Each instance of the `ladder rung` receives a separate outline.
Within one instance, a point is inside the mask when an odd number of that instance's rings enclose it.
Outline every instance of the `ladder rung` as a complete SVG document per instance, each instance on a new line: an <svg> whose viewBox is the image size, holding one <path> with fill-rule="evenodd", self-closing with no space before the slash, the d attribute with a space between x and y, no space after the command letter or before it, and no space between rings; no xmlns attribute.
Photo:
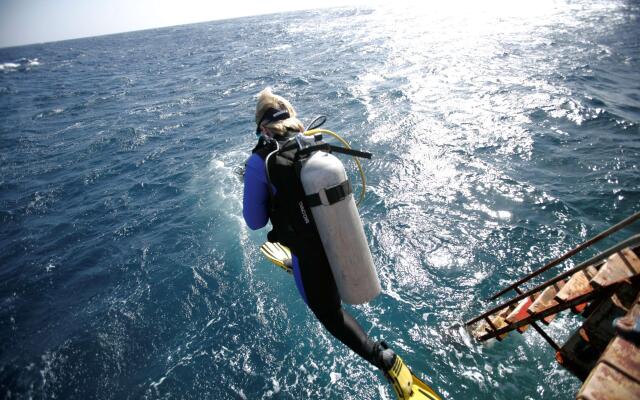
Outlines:
<svg viewBox="0 0 640 400"><path fill-rule="evenodd" d="M496 329L500 329L508 325L504 318L512 311L513 307L509 306L500 310L496 313L488 317L493 325ZM493 332L492 328L484 319L478 322L476 328L472 331L472 335L477 338ZM496 338L500 341L508 335L505 333Z"/></svg>
<svg viewBox="0 0 640 400"><path fill-rule="evenodd" d="M517 305L506 318L506 322L510 324L521 320L529 316L527 310L534 301L538 297L539 293L536 293L526 298L521 300ZM523 333L528 329L529 325L525 325L516 329L519 333Z"/></svg>
<svg viewBox="0 0 640 400"><path fill-rule="evenodd" d="M560 291L556 294L555 299L558 302L565 302L589 292L593 290L589 282L599 272L594 266L590 266L584 270L576 272L572 276Z"/></svg>
<svg viewBox="0 0 640 400"><path fill-rule="evenodd" d="M556 294L566 283L562 280L557 282L543 290L541 294L526 311L531 315L533 315L552 307L558 304L558 303L554 298ZM547 324L551 322L555 318L555 313L544 318L543 322Z"/></svg>
<svg viewBox="0 0 640 400"><path fill-rule="evenodd" d="M591 281L591 285L595 288L605 287L632 277L640 273L640 260L632 250L627 248L619 252L611 255L596 275Z"/></svg>

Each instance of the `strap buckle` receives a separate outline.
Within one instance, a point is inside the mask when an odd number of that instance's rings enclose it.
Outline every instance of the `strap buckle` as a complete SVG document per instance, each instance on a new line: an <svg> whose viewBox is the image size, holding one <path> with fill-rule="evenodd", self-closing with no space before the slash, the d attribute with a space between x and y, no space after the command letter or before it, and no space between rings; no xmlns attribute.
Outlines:
<svg viewBox="0 0 640 400"><path fill-rule="evenodd" d="M314 207L320 205L328 206L337 203L353 193L353 190L349 178L337 185L321 190L317 193L305 196L309 207Z"/></svg>

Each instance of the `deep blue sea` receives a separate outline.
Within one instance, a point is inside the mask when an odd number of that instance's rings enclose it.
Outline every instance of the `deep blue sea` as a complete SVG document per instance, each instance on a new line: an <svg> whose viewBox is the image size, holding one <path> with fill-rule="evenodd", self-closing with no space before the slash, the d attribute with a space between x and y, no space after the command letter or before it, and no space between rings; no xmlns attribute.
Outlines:
<svg viewBox="0 0 640 400"><path fill-rule="evenodd" d="M532 330L486 346L472 340L462 323L492 304L483 300L494 291L640 209L640 4L632 0L557 1L425 5L333 9L244 18L4 49L0 53L0 399L394 399L383 376L327 334L301 300L290 277L266 261L258 250L267 230L249 231L241 215L242 184L234 170L246 160L253 145L255 95L267 85L291 100L305 123L320 113L329 116L325 127L343 135L355 147L375 153L364 165L368 190L360 211L384 292L371 304L350 308L371 336L388 340L418 374L448 399L572 399L581 383L555 363L553 351ZM563 313L545 330L561 343L580 322L578 317ZM359 192L361 187L352 161L344 160ZM640 230L637 226L616 236L622 238Z"/></svg>

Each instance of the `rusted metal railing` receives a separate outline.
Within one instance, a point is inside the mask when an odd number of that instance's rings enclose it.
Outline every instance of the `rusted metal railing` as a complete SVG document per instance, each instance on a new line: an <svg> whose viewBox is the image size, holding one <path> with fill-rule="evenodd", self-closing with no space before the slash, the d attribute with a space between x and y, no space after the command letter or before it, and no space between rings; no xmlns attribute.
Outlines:
<svg viewBox="0 0 640 400"><path fill-rule="evenodd" d="M524 283L541 274L571 257L579 252L612 234L622 229L640 219L640 212L638 212L604 231L579 245L557 258L548 263L539 269L529 274L492 295L488 300L494 300L510 290L517 288Z"/></svg>
<svg viewBox="0 0 640 400"><path fill-rule="evenodd" d="M531 316L505 327L498 329L489 318L493 314L519 302L532 294L540 292L550 286L592 265L597 265L603 262L610 256L628 247L636 247L640 245L640 234L631 237L623 241L601 253L560 274L523 293L516 285L512 285L511 289L515 290L517 294L515 297L498 305L466 322L465 325L469 326L483 319L487 322L492 331L478 339L485 340L492 337L497 337L507 332L525 325L531 324L532 321L541 319L570 307L586 302L596 297L603 292L610 289L608 287L596 289L584 295L567 302L564 302ZM558 346L550 340L546 334L540 334L555 348ZM540 333L540 329L535 329Z"/></svg>

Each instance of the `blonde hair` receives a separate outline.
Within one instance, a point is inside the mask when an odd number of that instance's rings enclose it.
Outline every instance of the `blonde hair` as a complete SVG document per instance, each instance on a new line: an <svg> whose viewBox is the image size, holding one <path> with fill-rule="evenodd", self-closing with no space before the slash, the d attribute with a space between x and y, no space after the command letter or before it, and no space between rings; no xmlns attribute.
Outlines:
<svg viewBox="0 0 640 400"><path fill-rule="evenodd" d="M273 93L271 88L267 87L260 92L257 96L258 101L256 107L255 121L257 125L261 120L269 108L273 108L279 110L287 110L290 115L290 117L284 120L269 123L264 121L261 125L265 127L275 135L283 135L290 131L297 132L304 132L304 126L300 120L296 118L297 113L289 101L282 97L274 94Z"/></svg>

